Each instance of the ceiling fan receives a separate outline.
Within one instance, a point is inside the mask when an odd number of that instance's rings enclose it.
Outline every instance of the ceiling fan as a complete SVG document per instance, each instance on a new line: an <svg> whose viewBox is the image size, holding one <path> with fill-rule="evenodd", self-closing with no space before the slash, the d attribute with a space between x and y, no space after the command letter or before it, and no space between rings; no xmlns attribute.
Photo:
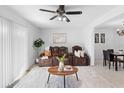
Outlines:
<svg viewBox="0 0 124 93"><path fill-rule="evenodd" d="M65 17L65 13L67 15L77 15L82 14L82 11L65 11L65 6L63 5L59 5L59 8L55 11L43 9L40 9L38 10L48 12L52 13L56 13L56 15L49 19L52 20L58 17L58 20L69 22L71 21L69 19L66 15Z"/></svg>

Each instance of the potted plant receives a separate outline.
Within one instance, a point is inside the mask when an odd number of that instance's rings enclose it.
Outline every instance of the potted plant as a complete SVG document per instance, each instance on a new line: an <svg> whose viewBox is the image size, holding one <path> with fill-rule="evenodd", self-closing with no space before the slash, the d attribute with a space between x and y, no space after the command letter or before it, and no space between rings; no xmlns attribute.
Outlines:
<svg viewBox="0 0 124 93"><path fill-rule="evenodd" d="M42 47L42 46L44 43L44 41L40 38L36 39L33 43L34 47L36 47L37 49L37 56L38 54L38 48Z"/></svg>
<svg viewBox="0 0 124 93"><path fill-rule="evenodd" d="M58 72L59 71L63 71L64 69L64 63L66 54L62 55L64 56L58 56L56 57L59 62Z"/></svg>

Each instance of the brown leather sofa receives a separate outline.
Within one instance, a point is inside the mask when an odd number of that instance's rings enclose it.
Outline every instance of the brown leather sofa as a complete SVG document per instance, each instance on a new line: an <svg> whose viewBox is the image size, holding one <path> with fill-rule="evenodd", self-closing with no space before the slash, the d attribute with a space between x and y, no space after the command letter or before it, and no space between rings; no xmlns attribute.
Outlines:
<svg viewBox="0 0 124 93"><path fill-rule="evenodd" d="M59 63L57 59L56 58L57 56L61 56L65 54L66 54L65 66L66 65L70 65L69 57L68 52L68 48L63 46L61 47L56 46L54 47L51 46L50 48L52 59L52 65L54 66L59 65Z"/></svg>
<svg viewBox="0 0 124 93"><path fill-rule="evenodd" d="M87 55L85 52L84 57L76 57L74 54L75 49L76 51L81 50L82 50L82 47L78 46L73 46L72 49L72 53L70 53L68 52L68 48L63 46L61 47L56 46L54 47L51 46L50 48L52 59L52 65L54 66L59 65L59 63L57 59L56 60L56 56L60 56L64 54L66 54L66 58L65 65L81 66L88 66L90 63L88 55Z"/></svg>
<svg viewBox="0 0 124 93"><path fill-rule="evenodd" d="M74 52L80 50L82 51L82 47L78 46L73 46L72 49L73 54L72 52L73 56L72 57L72 65L77 66L86 66L90 65L89 60L89 58L87 54L85 53L84 52L84 57L79 57L75 56Z"/></svg>

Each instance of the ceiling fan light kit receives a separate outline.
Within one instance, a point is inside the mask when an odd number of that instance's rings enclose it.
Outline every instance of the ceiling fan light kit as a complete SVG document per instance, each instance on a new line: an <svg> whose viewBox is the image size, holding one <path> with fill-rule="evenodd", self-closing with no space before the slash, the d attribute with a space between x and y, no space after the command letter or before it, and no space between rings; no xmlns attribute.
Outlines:
<svg viewBox="0 0 124 93"><path fill-rule="evenodd" d="M61 21L66 21L67 19L63 14L62 16L58 16L58 20Z"/></svg>
<svg viewBox="0 0 124 93"><path fill-rule="evenodd" d="M63 20L63 17L62 16L58 16L58 20L61 21Z"/></svg>
<svg viewBox="0 0 124 93"><path fill-rule="evenodd" d="M59 5L59 8L55 11L43 9L40 9L38 10L43 11L52 13L56 13L58 14L49 19L52 20L56 18L58 18L59 21L63 21L70 22L69 18L66 16L65 17L65 13L67 15L77 15L82 14L82 11L67 11L66 13L65 8L65 6L63 5Z"/></svg>
<svg viewBox="0 0 124 93"><path fill-rule="evenodd" d="M63 17L63 21L66 21L67 20L66 17Z"/></svg>

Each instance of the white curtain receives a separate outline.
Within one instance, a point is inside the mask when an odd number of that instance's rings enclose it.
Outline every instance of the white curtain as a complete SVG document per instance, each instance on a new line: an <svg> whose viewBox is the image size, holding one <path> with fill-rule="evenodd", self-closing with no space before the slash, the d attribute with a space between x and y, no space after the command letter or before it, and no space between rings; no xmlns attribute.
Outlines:
<svg viewBox="0 0 124 93"><path fill-rule="evenodd" d="M2 47L3 40L3 36L2 38L3 34L2 26L1 17L0 20L0 87L4 86L3 85L3 83L1 82L3 82L2 78L4 77L2 77L3 75L2 71L3 73L2 69L3 71L3 65L2 67L3 63L2 65L3 52L3 45Z"/></svg>
<svg viewBox="0 0 124 93"><path fill-rule="evenodd" d="M12 82L13 78L13 65L12 61L13 63L12 58L12 48L11 43L12 45L11 41L12 43L12 34L11 36L13 29L13 23L11 21L3 19L2 17L1 19L2 25L2 29L3 37L2 35L3 43L2 41L3 51L2 66L3 67L2 72L3 70L3 80L2 78L3 83L3 87L7 86L9 83L10 82Z"/></svg>
<svg viewBox="0 0 124 93"><path fill-rule="evenodd" d="M19 77L27 70L28 66L28 29L25 27L19 24L15 23L12 21L8 20L4 18L0 18L0 87L4 87L8 86L8 85Z"/></svg>
<svg viewBox="0 0 124 93"><path fill-rule="evenodd" d="M28 65L28 29L24 28L26 27L21 26L18 24L14 24L14 35L13 33L14 37L13 35L14 47L13 45L14 49L13 51L14 55L14 60L13 58L14 66L14 78L17 79L25 72L26 69L27 71Z"/></svg>

